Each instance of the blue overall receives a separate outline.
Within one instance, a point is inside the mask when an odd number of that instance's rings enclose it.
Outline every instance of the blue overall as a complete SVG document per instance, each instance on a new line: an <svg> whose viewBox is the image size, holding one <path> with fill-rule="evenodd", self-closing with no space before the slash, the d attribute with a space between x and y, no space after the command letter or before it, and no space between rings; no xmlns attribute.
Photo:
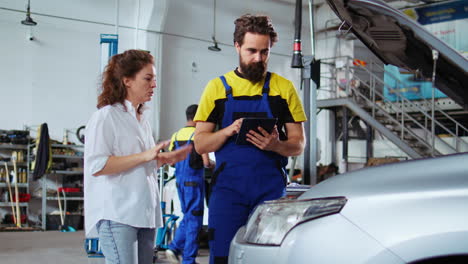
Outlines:
<svg viewBox="0 0 468 264"><path fill-rule="evenodd" d="M177 253L182 253L183 260L182 263L187 264L191 264L195 263L195 259L199 248L198 241L198 235L201 230L203 222L204 198L204 179L203 175L204 171L203 167L195 169L190 166L190 156L195 154L193 152L184 160L176 163L175 168L177 188L182 210L184 216L177 230L174 238L168 248ZM176 133L174 143L175 149L180 148ZM192 134L186 144L191 144L193 135Z"/></svg>
<svg viewBox="0 0 468 264"><path fill-rule="evenodd" d="M234 135L216 152L216 168L213 174L211 185L212 191L209 201L209 228L210 264L227 263L230 243L238 229L247 222L248 217L256 205L265 201L277 199L285 195L285 185L286 181L285 167L288 159L274 152L261 150L253 145L236 145ZM270 73L267 73L260 101L251 99L243 100L238 98L234 99L232 95L232 88L228 85L224 76L220 77L225 87L227 99L224 105L225 109L220 129L229 126L239 117L273 117L268 100ZM242 87L235 87L241 90Z"/></svg>

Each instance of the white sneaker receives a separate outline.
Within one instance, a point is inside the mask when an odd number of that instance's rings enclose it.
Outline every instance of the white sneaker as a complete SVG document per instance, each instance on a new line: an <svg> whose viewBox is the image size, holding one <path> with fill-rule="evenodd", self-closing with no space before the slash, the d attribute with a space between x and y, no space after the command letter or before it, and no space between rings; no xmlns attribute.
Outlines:
<svg viewBox="0 0 468 264"><path fill-rule="evenodd" d="M165 253L166 257L167 260L171 263L180 263L180 262L177 256L174 251L170 250L171 249L166 249Z"/></svg>

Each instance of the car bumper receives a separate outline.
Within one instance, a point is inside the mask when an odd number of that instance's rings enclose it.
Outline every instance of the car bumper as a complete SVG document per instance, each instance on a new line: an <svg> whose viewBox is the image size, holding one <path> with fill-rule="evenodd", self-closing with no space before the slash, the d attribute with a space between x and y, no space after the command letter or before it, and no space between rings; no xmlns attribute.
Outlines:
<svg viewBox="0 0 468 264"><path fill-rule="evenodd" d="M250 244L243 240L245 231L245 227L241 227L231 243L230 249L229 260L229 264L260 264L264 263L273 264L293 263L297 264L306 263L318 263L322 264L331 263L373 263L388 264L405 263L402 259L392 253L385 248L373 238L368 235L355 225L339 214L335 214L303 223L292 229L286 236L280 246L267 246Z"/></svg>

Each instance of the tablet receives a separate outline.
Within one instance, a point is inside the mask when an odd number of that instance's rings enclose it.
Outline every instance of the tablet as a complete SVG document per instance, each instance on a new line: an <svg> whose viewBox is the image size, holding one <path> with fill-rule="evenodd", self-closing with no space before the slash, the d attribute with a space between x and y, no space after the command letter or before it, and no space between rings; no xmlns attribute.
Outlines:
<svg viewBox="0 0 468 264"><path fill-rule="evenodd" d="M269 133L271 133L277 121L277 118L244 118L239 132L236 139L236 144L241 145L251 144L251 143L247 141L247 136L246 138L247 133L251 130L255 131L259 133L258 129L256 128L261 127L264 129Z"/></svg>

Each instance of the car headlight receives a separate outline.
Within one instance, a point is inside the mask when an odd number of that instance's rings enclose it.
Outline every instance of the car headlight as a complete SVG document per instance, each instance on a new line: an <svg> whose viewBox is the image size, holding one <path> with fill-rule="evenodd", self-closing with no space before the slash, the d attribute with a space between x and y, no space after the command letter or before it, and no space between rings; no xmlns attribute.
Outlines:
<svg viewBox="0 0 468 264"><path fill-rule="evenodd" d="M300 223L328 215L339 213L348 200L344 197L330 197L330 198L299 200L280 200L268 201L258 206L250 217L247 224L244 240L249 243L267 245L280 245L285 236L289 231Z"/></svg>

